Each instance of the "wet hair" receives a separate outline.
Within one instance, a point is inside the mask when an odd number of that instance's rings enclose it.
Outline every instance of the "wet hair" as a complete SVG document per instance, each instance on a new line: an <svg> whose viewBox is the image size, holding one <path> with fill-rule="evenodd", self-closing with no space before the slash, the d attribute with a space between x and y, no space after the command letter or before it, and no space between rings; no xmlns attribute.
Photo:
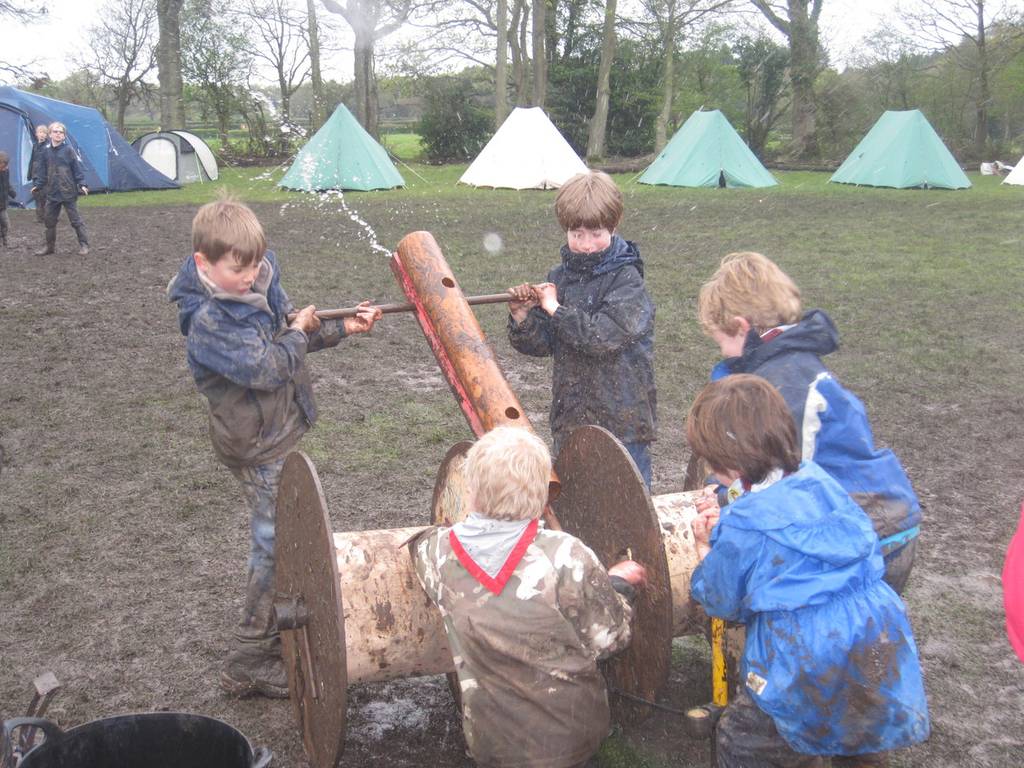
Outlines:
<svg viewBox="0 0 1024 768"><path fill-rule="evenodd" d="M251 208L228 196L200 207L193 220L192 227L192 251L203 254L209 263L216 263L227 254L233 255L240 265L247 266L260 261L266 252L267 244L263 229Z"/></svg>
<svg viewBox="0 0 1024 768"><path fill-rule="evenodd" d="M545 443L532 432L520 427L501 426L491 430L472 445L467 454L464 472L468 491L473 500L475 511L482 516L500 520L525 520L539 517L543 512L548 496L548 485L551 469L551 458Z"/></svg>
<svg viewBox="0 0 1024 768"><path fill-rule="evenodd" d="M7 152L0 150L0 167L5 167L9 165L9 156Z"/></svg>
<svg viewBox="0 0 1024 768"><path fill-rule="evenodd" d="M556 215L562 229L566 231L582 228L616 230L621 220L624 208L622 194L612 178L606 173L598 171L590 171L572 176L558 191L555 202Z"/></svg>
<svg viewBox="0 0 1024 768"><path fill-rule="evenodd" d="M689 412L686 429L687 439L693 452L705 461L713 470L737 472L746 481L753 484L762 482L770 471L779 468L788 473L798 470L801 456L794 419L783 397L771 383L760 377L748 374L734 374L707 385L698 395Z"/></svg>
<svg viewBox="0 0 1024 768"><path fill-rule="evenodd" d="M762 332L776 326L798 322L802 309L800 290L791 279L769 258L757 252L735 252L725 256L713 276L701 287L698 298L698 319L705 333L710 335L716 329L731 335L737 332L736 317L746 318L757 331Z"/></svg>

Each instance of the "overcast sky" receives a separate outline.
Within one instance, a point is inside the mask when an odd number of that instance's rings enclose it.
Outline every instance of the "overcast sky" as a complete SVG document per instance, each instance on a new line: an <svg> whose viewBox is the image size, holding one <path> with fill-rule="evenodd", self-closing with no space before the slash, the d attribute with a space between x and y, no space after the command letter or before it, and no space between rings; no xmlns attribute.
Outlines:
<svg viewBox="0 0 1024 768"><path fill-rule="evenodd" d="M105 0L48 0L45 4L50 12L46 21L28 26L5 23L2 41L4 59L23 64L36 63L35 69L47 72L52 78L61 79L72 70L71 56L76 50L83 51L87 28L94 22L96 12L104 5ZM821 28L834 62L842 64L862 37L876 28L885 15L890 14L895 3L891 0L825 0ZM352 78L352 59L349 30L343 22L336 27L341 31L340 43L348 48L332 55L323 65L325 78L346 81ZM334 16L319 7L324 16Z"/></svg>

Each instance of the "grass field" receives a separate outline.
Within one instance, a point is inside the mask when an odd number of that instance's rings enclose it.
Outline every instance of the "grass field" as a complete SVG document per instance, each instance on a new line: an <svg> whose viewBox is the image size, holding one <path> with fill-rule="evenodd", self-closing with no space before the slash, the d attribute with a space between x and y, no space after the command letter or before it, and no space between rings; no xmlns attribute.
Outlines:
<svg viewBox="0 0 1024 768"><path fill-rule="evenodd" d="M552 212L553 192L471 189L455 183L466 166L413 165L398 167L409 186L393 191L321 196L286 192L274 186L285 169L223 168L220 181L173 191L89 196L80 203L95 246L90 259L31 260L39 236L28 212L12 212L14 246L0 257L5 296L0 306L0 443L4 450L0 496L0 583L9 622L0 639L0 714L18 714L32 674L53 664L67 687L54 713L68 726L120 711L191 709L224 718L276 752L275 766L301 766L301 747L287 704L230 701L210 691L230 625L245 542L232 478L211 458L202 405L184 363L183 344L162 289L188 251L188 224L196 207L227 190L255 207L282 262L285 286L294 301L323 307L402 299L383 255L411 230L432 231L466 294L491 293L546 275L563 241ZM1024 189L1000 186L997 178L972 175L973 189L955 192L882 190L827 184L827 173L776 173L780 186L765 190L699 190L647 187L618 175L627 205L621 233L640 244L657 313L656 362L660 435L654 449L655 494L680 490L685 466L684 415L717 355L695 322L695 294L725 253L759 249L778 261L803 290L805 305L829 311L842 335L842 349L825 361L866 404L878 440L898 452L926 509L920 550L906 596L925 670L933 723L932 739L895 757L895 766L1012 766L1024 752L1024 668L1009 651L1004 634L998 573L1024 491L1021 430L1024 425ZM390 315L371 335L310 359L322 418L303 443L322 477L335 531L422 524L439 462L448 446L470 434L413 320ZM444 684L411 682L353 690L346 764L391 766L464 765ZM686 743L673 716L661 714L610 739L598 760L603 768L707 765L705 747ZM504 337L505 311L483 307L476 313L530 419L545 436L551 365L515 354ZM707 700L708 684L702 640L677 644L670 703L680 707ZM429 716L386 730L370 728L378 704L411 701ZM496 254L484 249L484 236L495 232L504 245ZM73 235L62 223L58 246L69 253Z"/></svg>

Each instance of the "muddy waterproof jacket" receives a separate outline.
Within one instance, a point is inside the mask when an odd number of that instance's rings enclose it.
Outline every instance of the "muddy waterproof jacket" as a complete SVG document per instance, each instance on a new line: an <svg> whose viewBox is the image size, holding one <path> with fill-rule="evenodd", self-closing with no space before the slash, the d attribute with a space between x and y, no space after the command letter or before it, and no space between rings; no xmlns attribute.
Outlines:
<svg viewBox="0 0 1024 768"><path fill-rule="evenodd" d="M341 323L325 320L318 332L310 337L300 330L287 328L286 315L294 308L280 284L280 277L274 254L267 250L259 277L248 300L213 291L201 278L192 256L188 257L167 288L170 300L178 304L180 330L187 338L187 361L199 390L208 399L211 441L220 461L232 467L266 464L285 455L317 418L311 380L305 366L305 353L337 345L343 335ZM261 294L265 301L252 297L252 293Z"/></svg>
<svg viewBox="0 0 1024 768"><path fill-rule="evenodd" d="M84 171L75 150L65 141L55 147L51 144L45 145L39 157L32 186L45 190L47 201L71 202L77 199L80 189L85 183Z"/></svg>
<svg viewBox="0 0 1024 768"><path fill-rule="evenodd" d="M39 164L41 163L43 153L49 146L49 140L41 142L35 142L32 148L28 170L28 175L27 182L32 183L35 178L44 178Z"/></svg>
<svg viewBox="0 0 1024 768"><path fill-rule="evenodd" d="M916 646L901 598L882 580L883 562L871 522L840 486L815 463L804 461L798 471L759 490L746 493L724 508L710 538L712 549L692 575L691 592L710 615L746 624L747 634L740 675L756 704L772 718L779 732L794 750L805 754L846 755L891 750L924 740L929 734L929 718Z"/></svg>
<svg viewBox="0 0 1024 768"><path fill-rule="evenodd" d="M510 317L508 331L511 345L520 352L535 356L554 356L550 425L557 445L575 428L591 423L608 429L623 443L652 442L656 435L656 392L653 369L655 307L645 287L643 263L636 245L615 234L608 249L596 254L573 253L564 245L561 251L562 263L549 273L548 280L556 285L560 306L552 316L535 307L519 326Z"/></svg>
<svg viewBox="0 0 1024 768"><path fill-rule="evenodd" d="M524 533L525 551L497 594L482 585L464 566L453 548L451 528L436 529L414 544L414 566L425 591L441 611L461 690L464 734L471 755L478 765L490 768L566 768L582 762L596 752L610 728L606 686L595 662L624 648L630 639L631 607L612 588L607 573L591 550L569 534L539 528L531 522L533 539Z"/></svg>
<svg viewBox="0 0 1024 768"><path fill-rule="evenodd" d="M876 448L864 406L858 398L842 386L823 365L821 357L838 349L838 333L830 318L822 310L811 310L796 324L765 342L753 329L748 336L741 356L726 359L716 365L711 378L715 380L731 373L751 373L765 378L779 389L793 415L802 444L802 458L811 459L831 475L866 510L887 550L902 545L916 534L921 520L921 507L908 477L892 450Z"/></svg>
<svg viewBox="0 0 1024 768"><path fill-rule="evenodd" d="M0 210L5 210L8 206L8 199L13 200L16 196L14 191L10 185L9 169L0 171Z"/></svg>

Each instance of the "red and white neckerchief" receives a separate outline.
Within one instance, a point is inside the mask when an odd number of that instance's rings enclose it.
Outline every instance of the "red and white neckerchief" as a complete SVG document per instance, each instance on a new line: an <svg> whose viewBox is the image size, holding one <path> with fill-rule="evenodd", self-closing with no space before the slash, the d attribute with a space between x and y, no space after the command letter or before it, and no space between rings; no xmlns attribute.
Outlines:
<svg viewBox="0 0 1024 768"><path fill-rule="evenodd" d="M495 595L499 595L529 547L536 537L538 529L539 520L533 519L526 527L519 539L510 551L503 565L493 577L469 555L458 538L453 527L449 532L449 542L459 562L473 578Z"/></svg>
<svg viewBox="0 0 1024 768"><path fill-rule="evenodd" d="M759 335L762 342L767 343L795 325L796 324L788 324L774 327L767 330L763 333Z"/></svg>

